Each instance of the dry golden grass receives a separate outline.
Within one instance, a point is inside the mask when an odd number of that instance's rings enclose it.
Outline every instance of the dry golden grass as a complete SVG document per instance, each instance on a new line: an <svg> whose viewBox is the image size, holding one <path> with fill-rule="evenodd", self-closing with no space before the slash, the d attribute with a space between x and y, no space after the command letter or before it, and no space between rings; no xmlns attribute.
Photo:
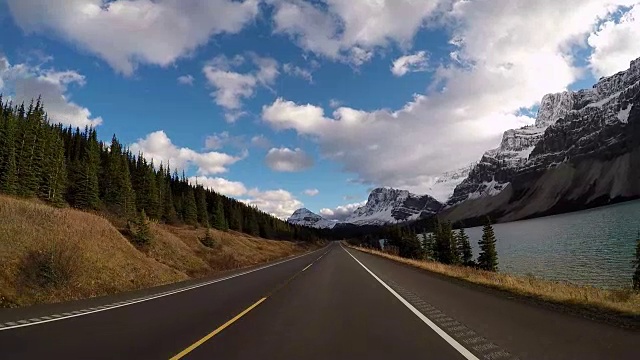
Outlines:
<svg viewBox="0 0 640 360"><path fill-rule="evenodd" d="M155 225L154 232L166 237L174 237L178 239L203 261L213 271L219 271L250 266L303 252L309 249L303 244L298 244L290 242L269 240L250 237L245 234L233 232L223 232L211 229L211 234L216 244L211 248L204 246L199 240L205 236L206 229L195 229L191 227L178 227L163 225Z"/></svg>
<svg viewBox="0 0 640 360"><path fill-rule="evenodd" d="M500 273L489 272L467 267L452 266L430 261L409 259L370 249L358 247L352 247L358 250L379 256L429 271L474 283L528 297L539 299L550 302L581 307L581 308L611 312L624 315L640 316L640 293L630 290L611 290L560 282L555 282L532 277L522 277Z"/></svg>
<svg viewBox="0 0 640 360"><path fill-rule="evenodd" d="M299 244L252 238L241 234L212 231L216 244L213 249L203 246L199 240L206 232L202 229L152 224L154 239L150 246L143 249L136 248L117 230L124 228L124 222L111 218L111 222L98 215L71 209L59 209L34 201L14 198L0 195L0 307L15 306L25 306L40 303L50 303L92 297L165 284L235 268L248 266L303 252L307 249ZM64 281L57 281L45 286L37 277L44 265L62 271Z"/></svg>
<svg viewBox="0 0 640 360"><path fill-rule="evenodd" d="M0 196L0 294L14 303L21 306L39 303L47 303L91 297L122 291L137 289L187 279L186 275L145 256L134 247L105 219L95 215L70 209L58 209L30 201ZM38 251L49 251L57 246L73 250L76 259L72 278L64 285L44 288L22 282L21 267L28 253Z"/></svg>

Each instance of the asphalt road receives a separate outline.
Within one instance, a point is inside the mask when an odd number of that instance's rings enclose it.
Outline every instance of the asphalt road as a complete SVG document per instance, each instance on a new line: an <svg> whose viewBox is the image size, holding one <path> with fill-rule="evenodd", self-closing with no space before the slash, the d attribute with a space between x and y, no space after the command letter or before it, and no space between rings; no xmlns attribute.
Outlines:
<svg viewBox="0 0 640 360"><path fill-rule="evenodd" d="M180 359L528 359L639 359L640 333L611 326L457 282L381 258L342 247L336 243L324 249L296 258L262 267L229 273L210 279L144 293L124 294L116 298L96 299L90 301L0 312L0 359Z"/></svg>

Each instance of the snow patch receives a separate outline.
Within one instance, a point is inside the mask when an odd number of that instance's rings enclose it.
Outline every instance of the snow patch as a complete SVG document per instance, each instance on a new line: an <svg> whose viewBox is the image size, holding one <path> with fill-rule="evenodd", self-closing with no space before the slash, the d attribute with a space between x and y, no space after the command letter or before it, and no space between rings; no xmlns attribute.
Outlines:
<svg viewBox="0 0 640 360"><path fill-rule="evenodd" d="M621 109L617 116L619 121L622 123L628 123L628 120L633 104L629 104L626 109Z"/></svg>

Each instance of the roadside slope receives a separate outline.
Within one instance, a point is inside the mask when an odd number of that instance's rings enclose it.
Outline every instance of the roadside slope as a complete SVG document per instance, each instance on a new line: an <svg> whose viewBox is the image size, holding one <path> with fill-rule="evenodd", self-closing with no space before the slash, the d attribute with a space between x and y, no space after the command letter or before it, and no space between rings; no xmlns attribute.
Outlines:
<svg viewBox="0 0 640 360"><path fill-rule="evenodd" d="M153 224L154 242L146 249L137 249L120 233L118 224L114 225L101 216L68 208L60 209L33 201L0 196L0 307L25 306L42 303L53 303L105 295L170 283L206 275L218 271L248 266L301 252L305 249L294 243L251 238L240 234L211 231L216 240L213 248L207 248L198 241L204 234L205 229L182 228Z"/></svg>

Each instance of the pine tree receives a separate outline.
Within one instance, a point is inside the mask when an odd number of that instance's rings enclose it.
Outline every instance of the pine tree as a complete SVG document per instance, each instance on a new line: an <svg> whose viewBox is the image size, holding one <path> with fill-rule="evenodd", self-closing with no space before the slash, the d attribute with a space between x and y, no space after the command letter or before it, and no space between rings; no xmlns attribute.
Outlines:
<svg viewBox="0 0 640 360"><path fill-rule="evenodd" d="M53 130L49 129L45 133L47 138L46 141L46 152L47 156L43 159L43 163L39 189L39 197L55 205L60 206L64 203L64 194L67 184L67 174L64 150L64 143L60 136Z"/></svg>
<svg viewBox="0 0 640 360"><path fill-rule="evenodd" d="M496 240L493 228L490 219L487 218L486 222L483 228L483 234L481 240L479 241L480 253L478 259L478 264L479 268L484 270L491 271L497 271L498 265L497 253L495 245L496 245Z"/></svg>
<svg viewBox="0 0 640 360"><path fill-rule="evenodd" d="M458 232L456 237L457 241L457 246L460 257L461 263L466 266L470 266L472 264L472 260L473 256L470 243L469 238L464 229L465 228L461 228Z"/></svg>
<svg viewBox="0 0 640 360"><path fill-rule="evenodd" d="M451 225L449 222L441 223L438 221L436 224L435 240L436 244L435 249L435 256L436 260L442 263L447 264L454 264L456 259L455 255L458 251L451 247L455 243Z"/></svg>
<svg viewBox="0 0 640 360"><path fill-rule="evenodd" d="M435 260L435 255L434 251L435 245L435 236L432 234L434 233L431 233L423 235L422 246L424 257L425 259L430 260Z"/></svg>
<svg viewBox="0 0 640 360"><path fill-rule="evenodd" d="M633 289L637 291L640 291L640 233L639 231L638 236L636 243L635 256L634 265L635 269L633 277Z"/></svg>
<svg viewBox="0 0 640 360"><path fill-rule="evenodd" d="M13 195L17 193L18 187L17 167L16 156L16 140L15 136L16 132L16 122L12 114L9 114L5 119L3 129L4 133L2 146L4 159L0 163L0 190L6 194Z"/></svg>
<svg viewBox="0 0 640 360"><path fill-rule="evenodd" d="M197 186L195 192L196 204L197 214L197 218L199 225L205 227L209 227L209 223L208 219L209 217L207 209L206 193L204 188L201 186Z"/></svg>
<svg viewBox="0 0 640 360"><path fill-rule="evenodd" d="M410 231L403 234L401 242L400 251L400 256L407 258L416 259L420 258L421 252L421 246L420 242L416 233Z"/></svg>
<svg viewBox="0 0 640 360"><path fill-rule="evenodd" d="M150 244L153 238L148 217L143 209L136 220L133 224L129 223L129 229L132 233L133 237L133 241L136 245L141 246L146 246Z"/></svg>
<svg viewBox="0 0 640 360"><path fill-rule="evenodd" d="M185 223L189 225L196 225L198 219L197 214L197 210L194 192L192 187L188 187L186 194L184 195L183 204L183 218Z"/></svg>
<svg viewBox="0 0 640 360"><path fill-rule="evenodd" d="M222 202L220 198L218 197L215 202L215 211L213 215L212 224L213 222L213 227L219 230L224 231L228 230L229 226L226 219Z"/></svg>
<svg viewBox="0 0 640 360"><path fill-rule="evenodd" d="M178 222L178 216L174 204L173 193L171 188L170 181L167 181L165 186L166 186L165 193L166 191L165 199L163 205L163 220L167 223L172 224Z"/></svg>
<svg viewBox="0 0 640 360"><path fill-rule="evenodd" d="M106 158L106 162L104 172L104 202L110 210L119 215L126 216L130 216L135 213L135 194L133 190L127 157L123 154L122 146L114 135Z"/></svg>
<svg viewBox="0 0 640 360"><path fill-rule="evenodd" d="M245 219L245 223L243 227L245 233L246 233L253 236L259 236L259 226L254 212L253 209L249 209L248 212L244 218Z"/></svg>
<svg viewBox="0 0 640 360"><path fill-rule="evenodd" d="M73 169L75 178L74 183L75 187L75 191L73 195L73 205L79 208L86 209L98 209L100 202L99 195L98 174L99 160L98 145L95 131L89 131L88 137L81 159L77 161Z"/></svg>

